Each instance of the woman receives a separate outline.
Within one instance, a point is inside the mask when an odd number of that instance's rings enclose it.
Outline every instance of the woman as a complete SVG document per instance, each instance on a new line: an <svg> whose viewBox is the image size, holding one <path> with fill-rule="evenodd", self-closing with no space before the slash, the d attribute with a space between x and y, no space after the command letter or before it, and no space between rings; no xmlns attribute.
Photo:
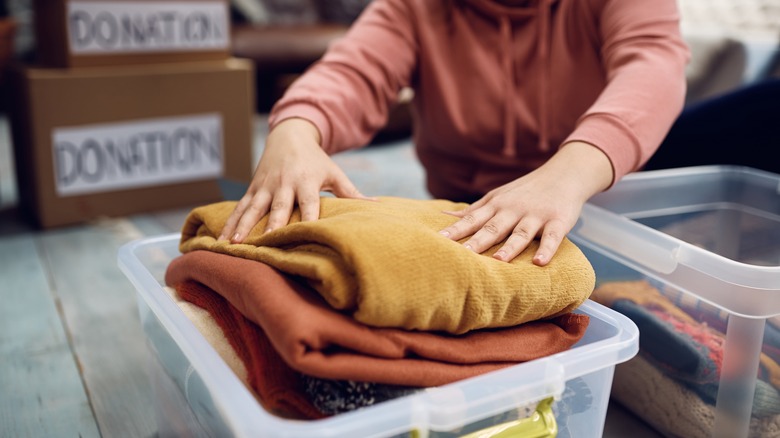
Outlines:
<svg viewBox="0 0 780 438"><path fill-rule="evenodd" d="M462 211L449 212L460 219L440 233L479 253L503 241L494 258L509 262L538 236L540 244L533 259L535 264L545 266L576 222L584 202L628 173L641 168L661 142L683 105L685 90L684 69L690 54L679 33L679 17L675 1L611 0L373 0L344 38L333 45L319 62L294 83L272 110L266 147L249 188L226 223L221 238L240 243L261 217L269 213L267 232L287 224L296 203L304 220L318 219L320 190L329 191L337 196L366 199L327 155L365 145L384 124L403 87L414 88L414 140L419 158L426 170L428 190L434 197L473 203Z"/></svg>

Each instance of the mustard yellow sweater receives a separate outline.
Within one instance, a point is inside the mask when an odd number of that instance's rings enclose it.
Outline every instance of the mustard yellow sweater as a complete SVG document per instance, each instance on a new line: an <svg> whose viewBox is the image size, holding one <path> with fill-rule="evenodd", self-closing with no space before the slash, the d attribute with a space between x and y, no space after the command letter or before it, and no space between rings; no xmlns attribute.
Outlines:
<svg viewBox="0 0 780 438"><path fill-rule="evenodd" d="M301 223L297 208L289 226L263 234L267 217L263 218L241 245L216 240L236 202L230 201L198 207L189 214L183 227L180 248L183 253L196 250L207 250L263 262L285 273L301 277L333 307L352 315L357 320L370 326L439 331L460 334L475 329L510 326L571 312L589 297L595 285L595 276L592 266L578 248L567 239L563 241L557 254L546 267L532 265L531 259L538 245L535 241L511 263L501 262L490 257L500 244L479 255L437 233L458 219L441 211L463 209L466 205L443 200L419 200L385 197L372 201L323 197L321 201L320 220Z"/></svg>

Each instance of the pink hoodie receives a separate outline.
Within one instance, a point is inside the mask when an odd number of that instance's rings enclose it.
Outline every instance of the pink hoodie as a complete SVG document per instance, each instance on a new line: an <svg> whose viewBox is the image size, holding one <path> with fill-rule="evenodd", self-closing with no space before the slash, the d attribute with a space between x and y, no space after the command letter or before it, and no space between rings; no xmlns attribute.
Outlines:
<svg viewBox="0 0 780 438"><path fill-rule="evenodd" d="M390 108L397 102L399 90L408 85L416 91L413 101L415 125L414 138L419 158L427 171L428 189L434 197L458 200L478 197L541 166L564 143L575 140L590 143L605 152L612 164L616 180L641 167L658 147L683 105L685 90L684 70L689 54L679 32L679 17L675 0L374 0L345 36L333 45L321 61L295 82L271 112L271 127L289 117L302 117L314 123L321 133L323 150L332 153L365 145L386 122Z"/></svg>

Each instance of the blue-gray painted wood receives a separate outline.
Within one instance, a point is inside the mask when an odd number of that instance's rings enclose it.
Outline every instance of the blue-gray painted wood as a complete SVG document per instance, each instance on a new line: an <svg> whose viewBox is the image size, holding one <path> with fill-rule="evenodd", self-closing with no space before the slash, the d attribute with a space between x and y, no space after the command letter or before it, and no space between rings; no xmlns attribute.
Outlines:
<svg viewBox="0 0 780 438"><path fill-rule="evenodd" d="M24 234L0 239L0 327L0 437L99 437L98 430L83 383L56 306L56 296L52 295L45 270L41 264L34 234Z"/></svg>
<svg viewBox="0 0 780 438"><path fill-rule="evenodd" d="M79 361L83 380L88 391L97 423L103 436L147 437L156 433L157 426L154 408L154 398L147 370L147 351L137 309L135 290L115 263L118 247L141 234L121 220L116 220L46 232L40 236L42 255L49 273L52 289L59 298L64 322L70 333L74 353Z"/></svg>

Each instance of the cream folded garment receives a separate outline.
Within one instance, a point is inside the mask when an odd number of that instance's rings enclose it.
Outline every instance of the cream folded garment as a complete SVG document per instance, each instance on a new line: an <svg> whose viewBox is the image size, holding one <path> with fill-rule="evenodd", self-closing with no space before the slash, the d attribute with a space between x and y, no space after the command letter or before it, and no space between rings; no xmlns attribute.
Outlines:
<svg viewBox="0 0 780 438"><path fill-rule="evenodd" d="M616 366L611 395L619 402L635 413L641 414L641 418L666 436L684 438L708 438L712 436L715 420L715 407L703 401L699 395L666 375L640 355ZM780 414L763 418L751 418L749 437L774 438L780 437Z"/></svg>

